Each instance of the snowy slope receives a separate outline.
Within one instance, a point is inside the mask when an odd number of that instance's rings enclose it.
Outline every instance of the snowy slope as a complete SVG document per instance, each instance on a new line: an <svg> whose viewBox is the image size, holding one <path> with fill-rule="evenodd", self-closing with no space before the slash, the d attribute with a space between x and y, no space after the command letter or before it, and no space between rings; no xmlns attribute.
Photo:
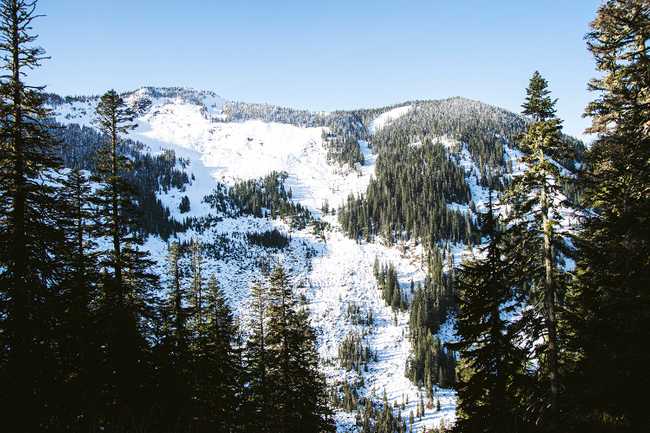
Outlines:
<svg viewBox="0 0 650 433"><path fill-rule="evenodd" d="M320 352L323 359L332 360L336 359L338 343L352 331L363 332L363 326L353 324L347 316L348 305L356 305L364 312L372 312L375 324L372 332L366 340L371 349L378 351L378 361L370 363L368 372L363 372L366 394L380 400L385 390L390 403L410 401L402 412L406 417L411 409L415 414L420 391L404 375L410 348L408 337L408 313L395 313L385 304L377 287L373 273L373 263L376 256L380 262L392 262L399 271L398 277L403 288L407 288L412 278L415 283L424 281L425 273L421 263L421 251L417 249L403 253L397 247L389 248L377 243L358 243L345 237L340 231L334 231L327 236L327 242L313 262L313 270L310 275L310 285L309 296L314 323L321 332L319 336ZM439 390L437 394L441 403L441 411L429 410L421 420L414 423L415 430L420 431L423 426L430 427L445 419L448 425L454 419L455 407L455 394L449 390ZM327 367L327 374L331 381L358 381L357 373L344 371L335 365ZM351 427L353 419L339 413L341 431Z"/></svg>
<svg viewBox="0 0 650 433"><path fill-rule="evenodd" d="M397 107L381 114L372 121L369 129L372 134L383 128L391 122L395 120L404 115L414 107L411 105L404 105L406 106Z"/></svg>
<svg viewBox="0 0 650 433"><path fill-rule="evenodd" d="M326 148L322 138L324 127L307 127L256 120L230 122L222 111L225 101L214 93L179 89L159 89L143 88L128 94L126 100L138 110L137 127L129 137L146 144L153 153L172 148L178 157L190 160L186 170L194 179L184 192L173 190L158 196L175 217L181 219L178 207L182 196L187 195L191 203L191 212L182 216L204 217L214 212L202 200L220 182L232 184L238 180L259 178L275 170L289 173L285 188L291 188L294 200L306 206L314 215L327 221L331 228L323 239L314 235L309 228L294 232L282 221L249 217L227 218L201 233L190 231L177 235L182 241L196 238L208 244L218 238L227 239L233 253L225 257L206 259L206 270L215 273L233 307L245 319L250 285L261 278L259 267L260 260L283 263L289 270L297 292L304 294L309 303L325 371L330 383L359 379L356 373L342 370L335 361L338 345L350 332L361 329L348 318L347 309L352 303L365 312L372 311L375 321L372 333L365 338L372 350L377 350L378 358L363 374L363 393L380 400L385 390L390 403L408 401L402 413L406 418L419 400L420 390L404 376L410 349L407 313L394 314L381 298L372 270L374 259L395 264L401 286L407 288L410 281L423 281L427 271L422 267L422 249L411 244L388 248L380 242L358 243L344 236L335 217L329 215L321 216L320 206L327 201L331 208L337 208L350 193L364 192L373 173L376 157L371 151L371 143L359 141L365 162L359 170L344 170L328 161ZM97 98L78 98L55 106L58 122L91 126ZM480 210L487 199L487 191L478 184L478 170L467 150L449 138L441 137L442 142L457 155L457 163L464 168L474 201ZM456 395L452 390L437 390L442 410L428 409L424 417L415 423L415 430L454 422ZM276 228L291 235L290 247L278 252L247 244L246 233ZM411 104L381 112L369 125L370 136L412 110ZM167 244L152 236L146 246L157 260L162 276ZM339 431L354 431L354 415L338 411L337 418ZM453 338L453 326L451 322L441 327L440 338L446 342ZM455 264L468 254L462 246L452 246ZM508 148L506 157L516 162L518 155L516 150ZM449 205L470 212L466 205Z"/></svg>

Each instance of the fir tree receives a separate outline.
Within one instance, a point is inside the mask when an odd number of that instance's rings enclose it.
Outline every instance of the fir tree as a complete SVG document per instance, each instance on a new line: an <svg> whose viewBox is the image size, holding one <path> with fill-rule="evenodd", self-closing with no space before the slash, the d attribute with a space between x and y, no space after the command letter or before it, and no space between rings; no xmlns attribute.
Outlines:
<svg viewBox="0 0 650 433"><path fill-rule="evenodd" d="M206 319L205 315L206 313L205 304L204 281L202 270L203 261L201 245L196 239L193 239L190 246L191 258L191 288L190 288L192 296L191 303L193 311L193 318L194 326L198 329L204 326Z"/></svg>
<svg viewBox="0 0 650 433"><path fill-rule="evenodd" d="M190 201L188 196L183 196L179 205L179 209L180 213L186 213L190 211Z"/></svg>
<svg viewBox="0 0 650 433"><path fill-rule="evenodd" d="M160 385L166 402L164 410L162 411L167 423L180 425L189 423L191 418L190 400L192 396L190 377L194 370L192 363L192 354L189 349L192 339L189 322L190 312L187 306L188 292L183 282L181 259L181 248L177 241L168 246L167 264L168 268L168 287L166 300L162 309L163 321L163 340L158 348L163 354L161 361Z"/></svg>
<svg viewBox="0 0 650 433"><path fill-rule="evenodd" d="M64 384L65 389L64 398L71 398L66 403L72 410L78 423L77 428L90 428L96 421L98 406L97 395L99 391L98 382L98 369L99 357L96 315L99 283L99 272L97 265L96 241L93 237L95 212L92 206L92 189L87 175L78 169L72 169L62 181L57 196L58 202L62 209L63 216L60 223L64 233L62 257L65 271L60 282L60 301L64 304L61 333L63 338L61 351L62 367L68 379Z"/></svg>
<svg viewBox="0 0 650 433"><path fill-rule="evenodd" d="M554 118L556 113L555 106L557 99L551 99L547 80L536 70L530 80L528 88L526 90L526 95L525 102L522 106L523 110L523 114L531 117L536 122L542 121Z"/></svg>
<svg viewBox="0 0 650 433"><path fill-rule="evenodd" d="M521 306L521 296L516 293L517 280L510 250L497 226L497 221L490 201L487 214L483 217L481 230L487 241L481 252L483 258L464 263L458 274L458 301L457 328L460 341L450 346L459 351L463 363L465 374L460 375L458 387L458 416L455 430L459 432L479 432L483 431L516 432L521 428L521 408L516 396L527 358L526 348L517 345L521 341L516 323L508 323L505 318ZM439 399L436 405L440 411Z"/></svg>
<svg viewBox="0 0 650 433"><path fill-rule="evenodd" d="M269 377L269 371L272 361L267 346L268 323L267 312L268 296L265 289L258 284L254 284L251 290L251 299L250 308L252 313L251 324L251 334L247 340L245 349L246 379L247 385L245 399L245 418L247 419L246 428L266 433L270 432L270 419L272 415L272 408L271 385Z"/></svg>
<svg viewBox="0 0 650 433"><path fill-rule="evenodd" d="M542 318L542 326L531 325L529 329L544 336L544 344L535 348L536 354L542 365L542 372L546 377L549 391L543 400L548 400L549 414L540 414L546 410L540 407L538 415L548 418L544 421L555 425L558 420L558 402L560 390L558 324L557 311L562 289L559 261L559 252L565 250L563 236L558 230L560 215L559 211L565 200L560 189L559 181L562 176L559 169L549 158L553 156L570 154L570 149L561 134L561 121L554 116L555 101L550 98L546 81L537 73L531 78L523 111L533 119L519 143L526 153L521 160L528 165L528 171L514 179L504 197L511 210L508 221L513 238L531 250L528 256L521 256L523 262L516 265L522 270L527 269L532 284L531 302L535 305L540 305L538 313ZM539 336L530 336L533 340Z"/></svg>
<svg viewBox="0 0 650 433"><path fill-rule="evenodd" d="M204 431L213 431L232 432L236 431L240 423L239 402L240 394L238 348L234 346L237 333L232 313L217 282L216 278L213 274L208 281L206 289L203 315L205 320L196 337L193 350L195 360L194 367L197 373L195 380L195 393L194 400L198 402L198 411L194 415L199 421L199 430Z"/></svg>
<svg viewBox="0 0 650 433"><path fill-rule="evenodd" d="M0 327L0 386L3 390L0 405L8 413L7 428L14 431L36 431L46 428L46 413L57 409L47 403L55 400L55 384L59 379L52 332L56 315L52 283L58 279L58 271L62 269L57 252L62 236L56 220L57 210L50 174L60 165L55 156L57 149L45 120L51 114L44 104L43 88L27 84L25 80L28 72L37 68L46 57L43 49L35 45L36 37L32 30L32 23L38 16L35 12L36 2L21 0L1 0L0 5L0 68L3 72L0 82L0 130L2 137L0 144ZM30 413L32 408L43 408L35 413Z"/></svg>
<svg viewBox="0 0 650 433"><path fill-rule="evenodd" d="M577 280L572 304L575 311L569 335L578 360L569 384L572 399L567 403L575 412L577 407L585 423L575 429L604 432L627 432L642 431L650 425L650 416L643 398L650 384L646 371L650 361L650 353L643 343L650 333L650 225L650 204L648 187L650 183L650 107L648 103L650 84L648 39L650 35L650 4L644 0L609 0L601 5L587 37L588 47L595 59L599 77L590 81L589 88L596 95L585 112L593 121L588 131L598 135L588 154L584 180L586 204L593 209L578 238Z"/></svg>
<svg viewBox="0 0 650 433"><path fill-rule="evenodd" d="M101 311L101 326L105 331L107 353L105 367L107 388L105 394L109 409L109 417L127 425L140 422L137 418L141 415L146 378L150 373L147 360L147 330L146 322L151 316L151 294L158 280L148 270L152 263L146 254L138 248L143 242L135 224L134 187L127 181L127 174L132 168L131 162L120 150L122 136L135 127L133 120L134 114L116 92L111 90L102 96L96 110L98 128L104 133L105 143L99 153L94 180L101 183L101 187L97 189L95 199L102 216L97 226L96 236L106 237L111 240L110 246L101 253L101 263L105 270L102 280L103 292L103 303Z"/></svg>
<svg viewBox="0 0 650 433"><path fill-rule="evenodd" d="M180 261L181 257L180 245L177 243L173 243L169 246L168 253L168 260L170 285L169 292L169 309L171 314L171 318L173 338L173 355L179 364L183 364L188 351L189 341L188 319L189 313L188 309L186 305L188 294L182 283L182 270Z"/></svg>
<svg viewBox="0 0 650 433"><path fill-rule="evenodd" d="M107 251L104 264L113 269L113 275L115 295L119 298L123 298L123 270L124 264L123 251L125 244L134 239L129 230L134 229L134 209L133 198L135 193L133 187L126 180L126 175L132 168L132 163L121 151L120 144L121 136L126 134L136 126L133 122L134 114L126 105L124 101L113 89L103 94L96 110L97 116L96 125L104 135L105 144L99 151L93 180L104 184L97 190L97 205L106 211L105 220L98 224L98 230L97 235L109 237L112 242L112 249Z"/></svg>
<svg viewBox="0 0 650 433"><path fill-rule="evenodd" d="M325 399L325 381L318 369L318 356L315 345L315 336L308 322L307 312L298 309L298 304L292 292L286 272L279 266L274 269L269 279L270 286L269 293L268 316L269 322L267 342L275 366L270 371L270 377L273 383L273 398L277 415L274 432L320 432L333 431L329 412Z"/></svg>

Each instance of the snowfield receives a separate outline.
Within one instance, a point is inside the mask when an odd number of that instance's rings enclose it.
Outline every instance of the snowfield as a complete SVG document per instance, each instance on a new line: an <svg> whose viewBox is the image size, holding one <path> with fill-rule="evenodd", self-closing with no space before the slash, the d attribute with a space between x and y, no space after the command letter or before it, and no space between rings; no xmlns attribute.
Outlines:
<svg viewBox="0 0 650 433"><path fill-rule="evenodd" d="M378 360L369 364L368 372L362 372L365 394L380 400L385 390L389 403L409 401L401 415L406 418L411 410L415 413L421 391L404 376L410 349L408 338L408 312L393 313L381 297L373 273L373 264L376 256L381 263L393 263L398 271L400 284L407 294L411 278L416 284L424 281L425 273L421 263L421 250L417 248L403 252L395 247L389 248L378 243L357 243L336 230L328 234L326 244L322 245L320 253L313 261L313 269L309 276L310 288L308 294L313 323L319 331L319 350L323 360L335 360L339 343L352 331L363 332L363 326L352 324L347 316L348 305L356 305L364 312L372 312L374 323L371 334L364 340L378 353ZM448 426L455 418L455 392L439 389L436 393L441 405L441 411L427 410L424 417L414 423L414 431L419 431L424 427L437 426L443 419ZM359 379L356 372L348 372L328 363L326 370L327 377L334 382L355 381ZM354 431L354 418L339 412L338 417L339 431Z"/></svg>
<svg viewBox="0 0 650 433"><path fill-rule="evenodd" d="M186 91L187 97L154 95L150 89L141 89L130 94L127 101L134 106L144 106L137 119L138 126L129 137L144 143L154 153L167 149L173 149L178 157L189 160L186 170L194 178L183 192L172 190L158 196L179 221L185 216L204 217L215 212L202 200L220 182L230 185L239 180L259 178L273 171L285 171L289 175L285 187L292 190L292 199L306 206L315 216L329 223L331 228L321 237L314 236L310 228L293 232L283 221L249 217L226 218L201 233L190 231L177 235L180 240L198 239L208 244L218 239L227 239L233 254L217 258L205 258L206 274L215 273L232 306L245 324L250 286L256 281L261 281L260 261L284 264L290 272L296 292L305 296L317 331L319 348L325 374L331 384L362 379L357 373L340 369L336 361L338 345L349 333L362 330L361 325L352 324L347 312L350 304L374 315L374 326L365 341L378 356L361 375L363 380L362 393L380 402L385 390L390 404L408 401L401 415L407 419L411 410L415 413L421 391L404 376L410 349L407 313L394 313L383 301L373 274L373 263L377 257L381 263L394 263L400 284L407 294L411 279L416 283L424 281L426 270L423 265L421 248L413 243L390 247L378 242L358 243L343 234L335 216L320 214L324 202L337 209L350 193L363 193L373 175L376 156L371 151L371 142L359 141L366 163L357 169L350 169L328 162L322 127L306 127L255 120L230 123L221 110L225 101L213 93ZM478 183L478 168L462 144L441 136L440 141L456 154L456 162L464 169L473 200L480 211L484 208L489 192ZM457 396L453 390L437 389L436 394L442 410L427 409L425 415L414 423L414 431L454 422ZM70 101L56 107L58 121L91 126L96 99ZM246 233L267 230L275 228L291 236L290 246L283 250L270 250L247 244ZM384 111L370 124L371 135L414 108L411 104ZM152 236L145 245L158 263L158 271L163 277L167 244ZM337 411L336 419L339 432L356 431L354 414ZM455 339L452 319L441 327L439 335L443 342ZM451 245L455 265L470 253L461 245ZM185 194L190 198L191 212L181 215L177 207ZM517 165L518 151L507 147L505 158L512 160L516 172L525 169ZM450 207L470 213L469 206L451 203Z"/></svg>
<svg viewBox="0 0 650 433"><path fill-rule="evenodd" d="M413 107L412 105L408 105L404 106L401 106L390 110L384 113L380 114L377 118L372 121L369 129L371 133L374 133L388 124L409 112Z"/></svg>

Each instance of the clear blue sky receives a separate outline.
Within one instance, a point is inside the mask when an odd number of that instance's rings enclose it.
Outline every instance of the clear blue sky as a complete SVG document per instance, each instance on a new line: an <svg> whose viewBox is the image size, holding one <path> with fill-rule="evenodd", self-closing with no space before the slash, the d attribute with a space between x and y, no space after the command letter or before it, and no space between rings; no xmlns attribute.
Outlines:
<svg viewBox="0 0 650 433"><path fill-rule="evenodd" d="M587 80L594 75L594 64L583 39L600 0L427 0L346 0L225 1L205 0L40 0L39 10L47 15L35 24L42 45L52 57L30 80L47 85L49 90L63 94L97 94L109 88L128 90L144 85L163 86L185 86L216 91L225 98L253 102L266 102L295 107L325 110L386 105L406 100L463 96L519 111L528 79L536 68L549 80L568 134L580 135L589 120L580 118L590 96L586 90Z"/></svg>

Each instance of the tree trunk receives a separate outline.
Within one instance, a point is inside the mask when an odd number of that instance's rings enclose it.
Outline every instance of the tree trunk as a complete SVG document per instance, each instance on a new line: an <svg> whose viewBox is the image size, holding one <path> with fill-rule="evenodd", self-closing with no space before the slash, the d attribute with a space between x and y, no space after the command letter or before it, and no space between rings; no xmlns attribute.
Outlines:
<svg viewBox="0 0 650 433"><path fill-rule="evenodd" d="M12 330L10 330L11 348L9 361L12 372L12 382L16 385L13 390L15 399L14 407L20 411L25 410L33 404L31 394L34 389L33 377L34 371L30 371L31 358L30 354L31 346L34 342L34 331L29 319L31 304L30 286L27 282L27 266L28 260L26 226L26 183L24 145L22 133L23 122L20 65L20 41L18 23L18 6L13 1L11 23L12 40L10 41L13 66L11 80L13 94L10 102L13 106L12 114L14 122L11 139L14 149L14 186L12 219L13 225L13 244L11 248L13 259L9 269L13 283L12 303L10 313ZM20 427L27 431L32 427L32 417L26 416L24 425Z"/></svg>
<svg viewBox="0 0 650 433"><path fill-rule="evenodd" d="M552 244L553 236L553 228L549 216L549 200L547 192L547 179L545 174L544 177L541 195L541 206L543 230L543 249L545 274L544 287L544 300L545 322L547 330L547 338L548 352L547 367L550 384L551 402L551 412L553 419L551 424L554 425L556 420L559 388L558 365L558 356L556 322L555 301L555 267Z"/></svg>
<svg viewBox="0 0 650 433"><path fill-rule="evenodd" d="M122 268L121 246L119 212L118 177L119 173L118 171L117 138L117 123L115 107L112 107L113 111L112 115L111 132L111 173L112 213L112 230L114 257L115 280L118 300L119 305L122 305L124 294Z"/></svg>

